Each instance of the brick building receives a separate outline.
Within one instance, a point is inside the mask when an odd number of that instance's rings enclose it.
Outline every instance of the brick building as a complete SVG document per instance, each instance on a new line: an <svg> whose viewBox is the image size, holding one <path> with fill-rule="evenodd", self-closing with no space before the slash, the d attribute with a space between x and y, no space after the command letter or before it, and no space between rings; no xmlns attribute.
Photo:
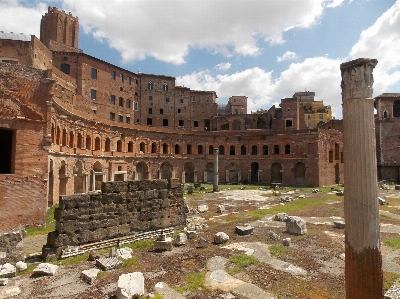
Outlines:
<svg viewBox="0 0 400 299"><path fill-rule="evenodd" d="M175 85L175 77L131 72L86 54L78 49L78 19L56 8L49 8L41 22L41 37L0 33L0 141L3 145L0 154L0 222L4 230L20 225L44 224L46 207L56 204L59 196L99 190L103 181L179 178L184 182L211 182L213 177L213 149L219 149L219 182L232 182L312 186L327 185L343 182L342 133L327 124L322 127L307 127L304 105L305 99L298 96L281 100L280 106L247 115L247 96L231 96L223 114L216 103L217 96L214 91L200 91Z"/></svg>

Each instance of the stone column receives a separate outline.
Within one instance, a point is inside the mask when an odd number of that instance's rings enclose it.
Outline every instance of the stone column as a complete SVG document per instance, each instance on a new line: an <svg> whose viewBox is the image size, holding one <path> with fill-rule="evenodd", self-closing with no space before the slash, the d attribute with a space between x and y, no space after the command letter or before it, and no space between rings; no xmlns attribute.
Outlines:
<svg viewBox="0 0 400 299"><path fill-rule="evenodd" d="M214 169L213 186L213 192L215 192L219 191L218 188L219 175L218 164L218 149L214 149Z"/></svg>
<svg viewBox="0 0 400 299"><path fill-rule="evenodd" d="M194 182L197 183L198 181L198 174L196 169L194 172Z"/></svg>
<svg viewBox="0 0 400 299"><path fill-rule="evenodd" d="M241 183L241 170L239 170L238 173L238 183Z"/></svg>
<svg viewBox="0 0 400 299"><path fill-rule="evenodd" d="M185 184L186 183L185 180L185 170L183 170L181 174L181 183Z"/></svg>
<svg viewBox="0 0 400 299"><path fill-rule="evenodd" d="M342 80L341 85L342 89L343 111L344 151L344 168L345 190L344 207L346 228L345 235L345 264L346 298L356 299L383 298L383 283L382 260L380 245L379 209L377 195L377 170L374 122L374 100L372 96L373 77L372 72L377 63L376 59L364 59L360 58L340 65Z"/></svg>

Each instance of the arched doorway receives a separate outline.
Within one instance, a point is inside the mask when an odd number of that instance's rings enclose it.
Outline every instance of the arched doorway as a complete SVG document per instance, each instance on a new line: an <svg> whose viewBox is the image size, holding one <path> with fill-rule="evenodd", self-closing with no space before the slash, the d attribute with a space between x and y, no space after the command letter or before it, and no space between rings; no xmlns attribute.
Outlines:
<svg viewBox="0 0 400 299"><path fill-rule="evenodd" d="M259 165L257 162L252 162L251 165L251 176L250 178L251 182L256 183L258 183L258 179Z"/></svg>
<svg viewBox="0 0 400 299"><path fill-rule="evenodd" d="M191 162L187 162L184 164L185 178L185 182L188 183L194 183L194 168L195 168L193 163Z"/></svg>
<svg viewBox="0 0 400 299"><path fill-rule="evenodd" d="M294 171L295 182L294 182L296 186L305 186L305 180L306 168L304 163L300 162L299 162L295 164Z"/></svg>
<svg viewBox="0 0 400 299"><path fill-rule="evenodd" d="M212 183L213 181L213 173L214 163L210 162L206 164L205 175L205 176L204 180L209 183Z"/></svg>
<svg viewBox="0 0 400 299"><path fill-rule="evenodd" d="M229 175L229 183L237 183L238 181L238 165L236 163L232 162L231 162L228 167Z"/></svg>
<svg viewBox="0 0 400 299"><path fill-rule="evenodd" d="M160 167L160 179L167 179L172 178L173 166L168 162L163 162Z"/></svg>
<svg viewBox="0 0 400 299"><path fill-rule="evenodd" d="M147 164L143 162L138 162L136 166L137 180L141 181L142 180L148 179L148 169Z"/></svg>
<svg viewBox="0 0 400 299"><path fill-rule="evenodd" d="M275 163L272 164L271 169L271 183L282 183L282 167L280 163L275 162Z"/></svg>
<svg viewBox="0 0 400 299"><path fill-rule="evenodd" d="M74 193L85 193L85 178L83 174L83 165L81 161L77 161L74 166L73 172L74 176Z"/></svg>

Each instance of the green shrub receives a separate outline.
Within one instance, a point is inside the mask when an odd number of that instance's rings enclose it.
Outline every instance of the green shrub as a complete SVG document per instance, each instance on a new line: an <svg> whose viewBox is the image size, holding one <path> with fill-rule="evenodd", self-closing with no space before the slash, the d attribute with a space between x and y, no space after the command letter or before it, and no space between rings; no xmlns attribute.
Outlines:
<svg viewBox="0 0 400 299"><path fill-rule="evenodd" d="M272 256L278 256L286 253L288 250L285 246L281 245L270 245L268 248L271 255Z"/></svg>

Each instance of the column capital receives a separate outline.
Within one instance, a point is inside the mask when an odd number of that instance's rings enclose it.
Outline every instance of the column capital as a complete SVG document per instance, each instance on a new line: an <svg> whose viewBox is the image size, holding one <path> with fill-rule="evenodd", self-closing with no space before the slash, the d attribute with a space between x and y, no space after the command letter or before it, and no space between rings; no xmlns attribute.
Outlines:
<svg viewBox="0 0 400 299"><path fill-rule="evenodd" d="M372 72L378 61L375 59L363 58L360 58L344 63L340 65L342 81L341 80L342 95L342 99L343 103L350 100L359 99L372 98L373 88L372 88L374 80L373 77Z"/></svg>

